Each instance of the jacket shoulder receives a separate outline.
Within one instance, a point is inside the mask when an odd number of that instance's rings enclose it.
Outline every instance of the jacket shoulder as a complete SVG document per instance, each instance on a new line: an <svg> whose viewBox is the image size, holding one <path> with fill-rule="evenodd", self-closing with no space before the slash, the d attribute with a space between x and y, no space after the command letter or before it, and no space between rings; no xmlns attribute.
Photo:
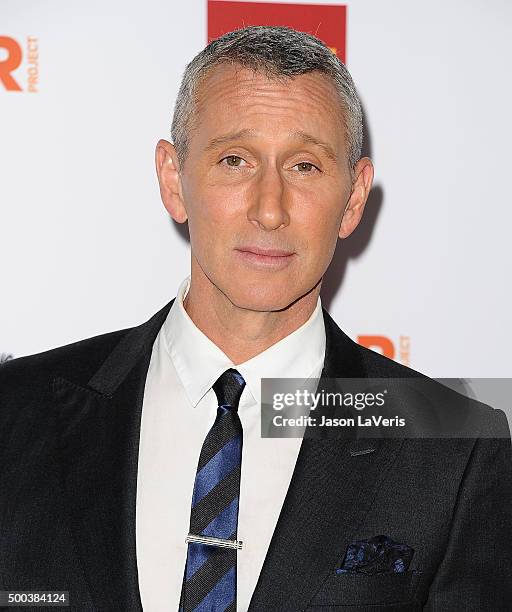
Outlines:
<svg viewBox="0 0 512 612"><path fill-rule="evenodd" d="M362 360L369 377L373 377L378 378L383 377L388 378L428 378L426 375L409 367L399 363L381 354L354 342L358 348Z"/></svg>
<svg viewBox="0 0 512 612"><path fill-rule="evenodd" d="M433 378L362 346L357 345L369 378L393 378L404 383L404 389L412 383L413 389L423 395L423 399L417 404L440 415L439 421L443 423L444 417L448 410L453 417L466 424L467 431L474 432L475 436L506 438L510 438L510 431L506 414L501 409L492 407L474 397L470 388L466 389L465 380L456 378L446 379ZM405 379L409 379L411 383L407 383ZM417 383L410 379L418 379Z"/></svg>
<svg viewBox="0 0 512 612"><path fill-rule="evenodd" d="M132 328L126 328L79 340L72 343L34 354L13 359L0 364L0 399L2 410L6 401L16 396L18 402L24 397L30 396L48 390L54 377L72 378L78 382L85 385L102 364L114 348L120 341Z"/></svg>

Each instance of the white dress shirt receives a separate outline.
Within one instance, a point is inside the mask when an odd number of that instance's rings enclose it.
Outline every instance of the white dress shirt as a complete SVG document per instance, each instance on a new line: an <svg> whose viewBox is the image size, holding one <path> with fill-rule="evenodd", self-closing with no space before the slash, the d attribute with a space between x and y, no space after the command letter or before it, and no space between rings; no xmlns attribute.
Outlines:
<svg viewBox="0 0 512 612"><path fill-rule="evenodd" d="M188 276L180 286L177 297L154 342L144 393L139 451L136 518L136 540L139 583L143 609L147 612L170 612L178 609L187 552L185 540L189 527L192 493L200 450L216 415L217 401L212 385L226 369L233 367L241 373L246 382L237 410L243 427L243 443L238 528L238 539L243 541L243 549L237 552L237 611L247 611L289 484L301 442L300 438L260 438L261 378L318 378L322 370L325 352L325 331L320 298L312 315L302 326L258 355L237 366L192 322L182 304L191 280Z"/></svg>

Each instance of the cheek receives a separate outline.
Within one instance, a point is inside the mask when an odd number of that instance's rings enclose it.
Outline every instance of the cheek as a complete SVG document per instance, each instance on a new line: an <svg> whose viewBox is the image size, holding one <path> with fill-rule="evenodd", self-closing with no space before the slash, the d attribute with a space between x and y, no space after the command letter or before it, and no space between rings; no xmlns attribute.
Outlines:
<svg viewBox="0 0 512 612"><path fill-rule="evenodd" d="M332 254L336 245L341 217L339 210L329 209L318 206L313 211L303 215L297 220L302 229L303 242L310 257L313 258L322 259Z"/></svg>
<svg viewBox="0 0 512 612"><path fill-rule="evenodd" d="M207 231L209 226L219 222L222 208L221 203L212 190L202 189L199 184L193 189L187 189L184 193L190 230L196 232L200 231L202 232Z"/></svg>
<svg viewBox="0 0 512 612"><path fill-rule="evenodd" d="M206 266L207 261L213 262L222 260L226 251L233 242L236 235L237 227L233 213L227 200L213 190L208 191L208 195L198 193L193 201L193 205L189 207L189 216L188 220L191 245L194 252Z"/></svg>
<svg viewBox="0 0 512 612"><path fill-rule="evenodd" d="M196 224L207 225L217 224L220 230L229 225L234 218L239 214L240 209L244 207L245 197L241 189L234 190L216 185L205 184L200 188L188 194L188 201L192 203L191 210Z"/></svg>

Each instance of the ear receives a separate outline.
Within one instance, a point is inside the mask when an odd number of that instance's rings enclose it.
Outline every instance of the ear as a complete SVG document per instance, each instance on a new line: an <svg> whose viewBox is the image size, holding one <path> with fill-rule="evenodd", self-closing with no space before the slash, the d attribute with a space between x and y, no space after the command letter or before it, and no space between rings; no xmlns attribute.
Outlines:
<svg viewBox="0 0 512 612"><path fill-rule="evenodd" d="M161 199L167 211L176 222L181 223L187 221L187 215L182 194L181 177L179 173L179 163L174 145L165 140L161 139L157 144L155 154L156 169L160 188Z"/></svg>
<svg viewBox="0 0 512 612"><path fill-rule="evenodd" d="M361 220L366 202L373 182L374 170L371 160L367 157L363 157L356 163L353 173L353 180L351 193L344 212L338 236L342 239L347 238L355 229Z"/></svg>

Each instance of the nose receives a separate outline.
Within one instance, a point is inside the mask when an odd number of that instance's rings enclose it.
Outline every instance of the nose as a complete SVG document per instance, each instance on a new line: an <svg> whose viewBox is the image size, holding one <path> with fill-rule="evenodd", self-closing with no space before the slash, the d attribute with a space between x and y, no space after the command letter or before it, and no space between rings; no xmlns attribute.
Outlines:
<svg viewBox="0 0 512 612"><path fill-rule="evenodd" d="M268 231L277 229L289 225L289 215L286 206L286 189L279 171L273 166L269 165L263 169L257 182L254 186L253 196L251 205L248 211L248 217L250 221L261 229Z"/></svg>

